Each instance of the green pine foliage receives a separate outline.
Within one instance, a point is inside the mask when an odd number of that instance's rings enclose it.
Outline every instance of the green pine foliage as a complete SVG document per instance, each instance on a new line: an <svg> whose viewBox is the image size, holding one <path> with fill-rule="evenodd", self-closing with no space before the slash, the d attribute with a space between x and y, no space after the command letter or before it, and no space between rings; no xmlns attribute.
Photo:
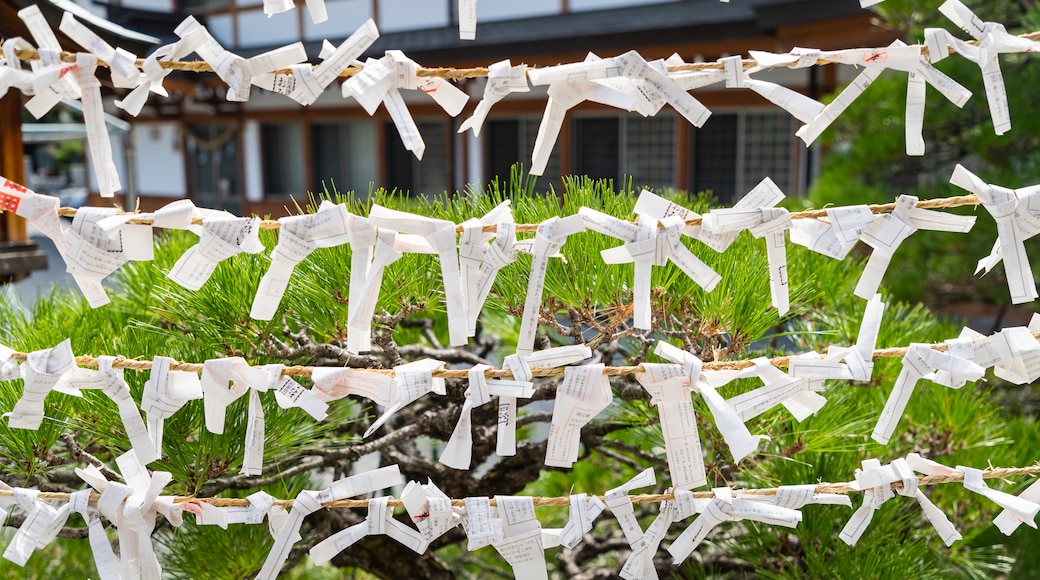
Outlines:
<svg viewBox="0 0 1040 580"><path fill-rule="evenodd" d="M607 364L635 364L655 357L646 353L657 338L697 349L706 361L771 356L786 340L796 352L854 343L865 303L850 295L865 261L857 256L841 263L788 244L793 309L783 320L769 306L768 270L762 241L743 233L724 255L688 241L690 248L724 277L712 294L705 293L673 266L654 268L653 312L660 326L647 335L627 331L633 267L604 265L598 253L620 243L594 232L573 235L549 266L543 307L556 323L540 327L552 345L588 341ZM157 235L155 261L127 265L111 278L111 305L92 310L75 291L57 291L31 305L0 305L0 341L23 352L50 347L69 337L77 354L117 354L146 359L158 354L194 362L239 355L254 364L345 364L302 344L340 346L346 338L350 248L319 249L297 267L278 314L268 323L247 317L257 284L270 262L266 255L239 255L221 264L200 292L186 291L164 275L196 238L180 231ZM878 361L870 384L836 384L825 394L829 402L817 415L798 423L780 408L749 422L750 432L771 437L756 454L735 465L701 400L695 397L709 478L713 486L756 487L849 480L862 459L877 457L885 462L915 450L946 465L1017 466L1034 464L1039 442L1030 418L1000 407L986 381L956 390L921 381L889 446L876 445L868 437L900 368L898 360ZM1033 569L1038 535L1024 526L1008 540L989 523L998 508L957 485L947 485L927 491L965 535L952 549L942 545L914 501L897 496L879 511L857 548L846 547L836 536L852 512L838 506L807 506L802 524L790 530L749 523L721 525L685 564L675 569L660 552L661 570L685 577L768 577L981 578ZM353 450L377 409L360 399L332 402L329 419L319 424L297 409L282 410L265 395L266 431L265 464L278 469L253 480L235 479L242 462L246 398L230 406L224 435L205 432L201 401L192 401L166 423L164 458L148 467L172 472L175 481L163 493L244 497L260 489L283 499L348 473L355 457L285 477L278 474L317 454ZM411 457L401 468L415 480L429 476L451 496L463 497L470 482L483 494L563 495L573 492L602 493L651 465L658 472L657 492L669 484L658 415L632 377L615 377L615 403L586 429L580 461L570 470L530 467L530 477L518 484L494 458L461 475L425 462L443 446L443 430L386 450L382 462ZM78 465L67 438L108 464L129 448L111 401L90 391L81 399L53 393L46 400L47 417L39 431L12 430L0 421L0 478L12 484L60 490L84 488L70 472ZM375 191L374 202L460 223L510 199L519 223L534 223L588 206L628 220L638 192L584 179L565 180L564 191L533 194L519 176L511 183L432 200ZM174 578L249 578L258 571L272 542L266 526L202 527L189 520L179 530L161 524L153 535L167 573ZM447 342L440 268L435 257L407 255L385 271L374 332L389 332L394 344L438 348ZM514 349L531 259L523 257L502 271L481 317L481 336L468 350L497 364ZM590 539L604 550L547 551L547 561L557 576L573 575L573 566L613 574L628 555L616 522L604 514ZM891 303L885 313L879 347L956 337L958 326L938 320L919 304ZM297 552L287 578L333 578L351 572L385 578L390 564L402 575L415 574L410 556L391 562L352 557L393 541L381 538L354 545L334 566L316 568ZM447 563L445 577L510 577L509 568L491 548L467 553L464 536L457 532L436 543L424 562ZM26 569L0 565L0 577L90 576L93 572L86 540L61 540L33 557ZM304 525L305 547L364 516L359 514L314 514ZM428 396L412 405L426 413L448 409L448 434L457 417L465 384L452 382L447 398ZM0 383L0 409L9 411L21 393L21 381ZM563 527L567 509L539 508L542 526ZM706 212L710 199L672 191L675 202ZM520 427L520 437L544 438L547 417ZM759 385L747 379L723 388L727 399ZM137 402L147 373L125 372ZM364 215L367 205L335 192L330 196ZM1028 482L989 482L994 488L1019 492ZM644 528L655 517L657 506L638 506ZM982 252L990 245L973 233L962 238ZM477 411L474 422L492 424L494 413ZM407 410L393 429L421 419ZM361 363L391 364L378 351ZM276 235L265 231L261 240L272 249ZM952 235L920 232L917 238ZM429 323L401 324L401 318ZM494 438L493 428L477 436Z"/></svg>

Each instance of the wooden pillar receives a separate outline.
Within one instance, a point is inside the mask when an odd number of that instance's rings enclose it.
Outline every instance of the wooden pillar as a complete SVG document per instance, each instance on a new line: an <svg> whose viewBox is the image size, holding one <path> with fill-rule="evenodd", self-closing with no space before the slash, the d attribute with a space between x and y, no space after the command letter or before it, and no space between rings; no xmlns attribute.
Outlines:
<svg viewBox="0 0 1040 580"><path fill-rule="evenodd" d="M24 164L21 124L22 94L12 88L0 101L0 175L19 184L25 184L26 178ZM27 221L11 212L5 212L0 223L0 242L24 242L28 240Z"/></svg>

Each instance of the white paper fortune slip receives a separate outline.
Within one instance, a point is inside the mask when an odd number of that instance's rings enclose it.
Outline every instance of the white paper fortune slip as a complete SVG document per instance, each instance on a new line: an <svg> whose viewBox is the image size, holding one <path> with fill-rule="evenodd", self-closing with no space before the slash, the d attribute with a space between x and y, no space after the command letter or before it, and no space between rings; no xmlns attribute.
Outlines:
<svg viewBox="0 0 1040 580"><path fill-rule="evenodd" d="M3 553L3 558L22 567L35 550L44 548L53 541L67 520L70 510L68 502L58 509L37 499L38 490L15 488L14 493L15 502L26 514L24 522L18 529Z"/></svg>
<svg viewBox="0 0 1040 580"><path fill-rule="evenodd" d="M475 40L477 21L477 0L458 0L457 11L459 23L459 29L460 39L465 40Z"/></svg>
<svg viewBox="0 0 1040 580"><path fill-rule="evenodd" d="M169 472L155 471L150 473L131 450L117 458L116 462L125 484L108 480L96 466L91 465L84 469L76 468L76 474L102 495L97 502L100 513L117 527L120 558L120 570L122 577L158 579L162 574L162 569L151 542L151 536L156 524L156 516L161 513L173 527L179 527L183 522L182 512L188 505L183 503L175 503L173 497L159 495L164 487L172 481L173 477Z"/></svg>
<svg viewBox="0 0 1040 580"><path fill-rule="evenodd" d="M250 313L251 318L259 320L272 320L288 285L291 275L297 264L306 259L316 248L331 248L349 243L351 239L348 223L350 215L343 204L336 204L324 199L316 212L302 215L280 218L278 242L271 254L271 265L260 282Z"/></svg>
<svg viewBox="0 0 1040 580"><path fill-rule="evenodd" d="M532 250L532 265L527 290L516 352L521 355L530 355L533 351L544 289L549 257L559 252L569 235L586 230L581 216L573 215L563 218L551 218L539 224Z"/></svg>
<svg viewBox="0 0 1040 580"><path fill-rule="evenodd" d="M872 298L875 294L896 250L902 242L919 229L963 233L970 231L977 219L973 216L962 216L916 207L919 198L902 194L897 200L893 212L879 216L862 232L861 240L874 249L854 292L856 296L866 299Z"/></svg>
<svg viewBox="0 0 1040 580"><path fill-rule="evenodd" d="M888 500L895 496L891 484L898 482L903 483L898 494L916 499L924 512L925 516L933 526L945 544L949 546L961 537L943 512L935 506L931 502L918 487L919 480L910 464L904 459L900 458L887 465L881 465L877 459L867 459L862 462L863 469L856 469L856 480L852 484L853 489L864 490L863 502L846 524L839 536L842 541L851 546L855 546L873 519L874 513Z"/></svg>
<svg viewBox="0 0 1040 580"><path fill-rule="evenodd" d="M315 67L306 63L290 65L291 74L281 73L270 73L257 75L252 80L253 84L266 90L286 95L301 105L308 106L314 103L329 85L334 81L379 38L379 32L373 20L369 19L341 44L327 53L323 52L323 61Z"/></svg>
<svg viewBox="0 0 1040 580"><path fill-rule="evenodd" d="M584 493L570 495L570 508L568 520L564 528L560 529L542 529L543 548L547 549L561 545L568 549L574 549L581 541L584 534L590 532L595 521L606 508L606 504L599 498L595 496L590 497Z"/></svg>
<svg viewBox="0 0 1040 580"><path fill-rule="evenodd" d="M977 41L975 45L964 42L942 29L925 29L925 40L931 62L937 62L949 55L949 46L953 46L957 53L980 66L995 133L1000 136L1011 129L1010 111L998 56L1003 53L1035 52L1040 48L1040 44L1026 38L1009 34L1003 24L983 21L959 0L948 0L939 7L940 12Z"/></svg>
<svg viewBox="0 0 1040 580"><path fill-rule="evenodd" d="M174 359L158 356L153 359L150 375L145 385L142 397L141 409L146 415L148 430L153 445L157 453L162 456L163 429L165 420L173 415L188 401L203 398L203 393L198 374L184 371L169 370Z"/></svg>
<svg viewBox="0 0 1040 580"><path fill-rule="evenodd" d="M461 113L469 99L468 95L443 78L430 76L418 76L419 65L397 50L389 50L382 59L368 59L362 71L341 84L344 98L354 97L371 116L382 102L399 132L405 147L421 161L425 150L425 144L399 90L419 90L431 96L445 112L454 117Z"/></svg>
<svg viewBox="0 0 1040 580"><path fill-rule="evenodd" d="M689 490L672 490L675 499L661 502L659 514L647 529L623 566L619 576L626 580L655 580L659 578L654 559L672 523L678 522L704 510L710 500L695 498Z"/></svg>
<svg viewBox="0 0 1040 580"><path fill-rule="evenodd" d="M439 395L445 395L445 384L443 378L433 378L432 371L443 367L445 363L428 359L396 366L392 377L377 373L360 371L344 368L315 367L313 374L315 395L325 401L337 400L348 395L355 395L367 398L385 408L382 415L367 429L362 437L368 437L386 422L394 413L428 393L433 392Z"/></svg>
<svg viewBox="0 0 1040 580"><path fill-rule="evenodd" d="M1015 190L986 183L958 163L949 182L977 195L997 223L998 239L990 255L979 261L976 274L983 270L986 274L1002 260L1012 301L1016 304L1031 302L1038 297L1036 285L1025 249L1024 241L1040 233L1040 186L1032 186Z"/></svg>
<svg viewBox="0 0 1040 580"><path fill-rule="evenodd" d="M604 494L604 502L616 519L634 553L639 552L643 545L644 533L634 510L634 506L629 494L633 490L657 484L653 468L648 468L638 474L623 485L608 491ZM648 554L651 561L654 554ZM644 565L639 565L638 569L643 569Z"/></svg>
<svg viewBox="0 0 1040 580"><path fill-rule="evenodd" d="M105 230L101 224L105 219L118 213L116 208L83 207L78 209L70 227L66 232L66 249L64 255L68 271L78 279L90 282L85 290L99 288L103 279L130 260L147 261L153 259L152 227L145 225L124 224L113 230ZM90 302L92 306L99 306L109 302L102 288L102 296Z"/></svg>
<svg viewBox="0 0 1040 580"><path fill-rule="evenodd" d="M385 267L400 258L402 254L394 249L395 232L377 232L376 228L365 218L348 214L348 228L351 238L351 264L349 286L347 344L348 353L357 354L371 349L371 323L377 304L379 292Z"/></svg>
<svg viewBox="0 0 1040 580"><path fill-rule="evenodd" d="M772 303L782 317L789 309L789 290L786 260L785 233L793 224L786 209L772 207L784 199L785 195L771 179L766 177L731 208L716 209L703 216L698 239L719 252L725 251L745 228L756 238L766 238Z"/></svg>
<svg viewBox="0 0 1040 580"><path fill-rule="evenodd" d="M90 488L71 493L69 500L69 509L78 513L87 525L89 542L96 569L101 580L120 580L119 559L114 553L97 508L89 505L91 494Z"/></svg>
<svg viewBox="0 0 1040 580"><path fill-rule="evenodd" d="M1024 523L1035 528L1035 521L1024 519L1010 509L1005 508L995 517L993 522L1003 534L1010 535ZM1035 503L1040 503L1040 479L1032 484L1018 496L1020 499Z"/></svg>
<svg viewBox="0 0 1040 580"><path fill-rule="evenodd" d="M738 491L737 496L754 501L764 502L791 509L798 510L807 505L813 504L826 505L841 505L851 508L852 504L849 496L844 494L826 493L816 493L816 484L807 484L805 485L789 485L777 487L774 495L754 494L745 494Z"/></svg>
<svg viewBox="0 0 1040 580"><path fill-rule="evenodd" d="M218 218L214 217L204 221L199 243L188 249L173 266L168 275L170 279L189 290L199 290L210 277L220 262L242 252L253 254L263 251L264 247L259 238L260 219L232 217L228 218Z"/></svg>
<svg viewBox="0 0 1040 580"><path fill-rule="evenodd" d="M317 544L308 551L314 564L319 565L325 564L341 552L367 536L374 535L386 535L419 554L425 553L427 546L427 542L423 534L393 518L393 508L388 506L389 496L369 499L368 514L363 522L340 531Z"/></svg>
<svg viewBox="0 0 1040 580"><path fill-rule="evenodd" d="M939 370L966 377L972 381L980 379L985 374L985 369L971 360L967 360L950 353L937 351L925 344L911 344L903 360L903 366L871 437L883 445L888 443L918 381L923 378L931 378L933 372Z"/></svg>
<svg viewBox="0 0 1040 580"><path fill-rule="evenodd" d="M956 470L964 473L964 480L963 484L965 488L989 499L1017 518L1031 527L1036 528L1035 518L1040 509L1040 505L1028 496L1017 496L989 488L985 483L983 471L972 467L957 466Z"/></svg>
<svg viewBox="0 0 1040 580"><path fill-rule="evenodd" d="M548 579L542 537L542 531L540 523L535 516L533 497L495 496L496 509L501 525L501 538L496 538L492 545L512 568L516 578L526 580L535 580Z"/></svg>
<svg viewBox="0 0 1040 580"><path fill-rule="evenodd" d="M181 38L176 42L162 46L145 58L142 66L143 78L139 84L122 98L114 101L115 105L135 117L139 115L151 92L165 97L169 94L161 83L174 69L163 67L160 62L170 62L179 61L194 51L207 40L208 32L201 27Z"/></svg>
<svg viewBox="0 0 1040 580"><path fill-rule="evenodd" d="M326 11L325 0L306 0L309 15L313 24L319 24L328 20L327 9ZM293 0L264 0L264 13L269 17L275 14L286 12L294 8L296 4Z"/></svg>
<svg viewBox="0 0 1040 580"><path fill-rule="evenodd" d="M88 145L98 184L99 192L102 197L112 197L114 193L121 190L119 175L113 160L110 139L104 117L103 105L100 90L100 82L95 75L97 64L97 58L91 54L77 53L76 66L71 70L82 91L82 103L84 122L87 132Z"/></svg>
<svg viewBox="0 0 1040 580"><path fill-rule="evenodd" d="M702 373L702 362L695 356L663 341L658 341L654 353L667 360L682 365L685 378L696 391L703 397L711 412L716 425L730 449L735 461L739 461L757 450L759 442L767 437L751 435L747 428L735 411L716 390L716 386L722 385L736 377L740 373L715 373L715 377L710 378Z"/></svg>
<svg viewBox="0 0 1040 580"><path fill-rule="evenodd" d="M697 427L696 413L692 403L691 385L681 364L642 363L643 372L636 375L636 379L651 396L651 404L657 407L667 454L670 477L674 488L680 490L701 487L707 483L702 450Z"/></svg>
<svg viewBox="0 0 1040 580"><path fill-rule="evenodd" d="M421 237L439 258L444 283L450 345L455 346L465 345L468 341L466 305L459 265L459 257L454 223L447 220L435 219L390 209L374 204L369 213L369 221L377 227Z"/></svg>
<svg viewBox="0 0 1040 580"><path fill-rule="evenodd" d="M887 48L867 49L853 49L846 51L829 52L798 49L792 51L793 57L787 62L797 62L801 59L814 63L819 58L863 67L863 71L830 103L811 121L796 131L796 135L804 141L807 146L811 145L879 76L887 68L909 72L915 71L921 56L919 47L900 46L894 43ZM769 54L751 51L751 55L760 64L771 61ZM838 60L832 60L839 52L844 55Z"/></svg>
<svg viewBox="0 0 1040 580"><path fill-rule="evenodd" d="M70 340L66 339L55 347L29 353L24 366L24 383L22 395L15 404L11 412L6 414L9 428L36 430L41 425L44 415L44 401L49 392L57 388L62 377L77 367Z"/></svg>
<svg viewBox="0 0 1040 580"><path fill-rule="evenodd" d="M59 198L35 193L24 186L0 176L0 211L12 211L17 215L26 219L53 241L58 252L64 259L68 251L68 232L63 229L61 220L58 214ZM95 307L107 304L107 296L98 280L85 278L76 274L71 274L90 305Z"/></svg>
<svg viewBox="0 0 1040 580"><path fill-rule="evenodd" d="M514 261L517 257L515 227L514 220L509 200L505 200L479 219L473 218L462 223L463 232L459 239L460 275L467 322L467 336L475 337L477 321L499 271L505 266ZM486 225L495 225L495 232L483 232Z"/></svg>
<svg viewBox="0 0 1040 580"><path fill-rule="evenodd" d="M461 516L454 511L451 498L446 495L431 481L424 485L411 480L405 487L401 494L401 499L410 517L424 538L427 547L434 541L455 527L461 524Z"/></svg>
<svg viewBox="0 0 1040 580"><path fill-rule="evenodd" d="M143 465L159 459L137 405L124 378L123 369L113 369L114 356L98 356L97 361L97 370L81 368L74 369L60 379L59 385L72 390L99 389L117 405L119 416L126 432L127 437L138 460Z"/></svg>
<svg viewBox="0 0 1040 580"><path fill-rule="evenodd" d="M194 17L188 16L174 31L180 38L185 39L192 35L198 34L200 29L204 31L205 41L195 47L195 52L212 67L214 71L228 86L226 97L228 101L245 102L249 100L251 86L254 78L269 72L307 61L307 56L303 44L299 42L263 53L247 59L225 49Z"/></svg>
<svg viewBox="0 0 1040 580"><path fill-rule="evenodd" d="M287 519L281 526L274 543L261 570L256 576L257 580L273 580L279 573L295 543L301 539L299 532L304 518L308 515L322 508L322 504L368 494L398 485L403 485L405 481L396 464L369 472L352 476L334 481L329 487L319 491L304 490L297 496Z"/></svg>
<svg viewBox="0 0 1040 580"><path fill-rule="evenodd" d="M919 62L916 70L908 73L908 83L905 118L906 154L913 156L922 156L925 152L925 145L923 137L923 128L926 100L926 85L931 85L958 108L962 107L972 95L971 91L959 84L953 79L934 67L923 58Z"/></svg>
<svg viewBox="0 0 1040 580"><path fill-rule="evenodd" d="M669 546L668 551L678 564L685 560L707 536L712 529L723 523L747 520L793 528L802 520L802 513L796 510L776 505L757 502L734 496L730 487L713 489L715 496L707 505L699 517Z"/></svg>
<svg viewBox="0 0 1040 580"><path fill-rule="evenodd" d="M759 71L762 67L756 67L746 71L743 67L743 60L740 54L719 59L724 68L726 87L731 88L751 89L773 103L782 108L804 123L809 123L823 111L825 105L792 89L776 83L751 78L749 74Z"/></svg>
<svg viewBox="0 0 1040 580"><path fill-rule="evenodd" d="M581 432L582 428L614 401L608 377L603 373L604 367L603 363L579 367L566 367L563 382L557 387L556 396L546 451L545 465L555 467L571 467L578 458Z"/></svg>
<svg viewBox="0 0 1040 580"><path fill-rule="evenodd" d="M633 296L633 327L648 330L652 328L652 318L650 297L652 284L652 266L665 266L670 261L676 264L707 292L711 291L722 278L694 255L680 241L680 236L686 225L683 217L672 215L658 219L652 215L665 213L660 206L646 197L654 195L644 189L635 208L640 217L635 225L584 206L579 211L587 229L599 232L626 242L623 246L601 251L604 262L609 264L634 263ZM651 213L640 213L640 203Z"/></svg>
<svg viewBox="0 0 1040 580"><path fill-rule="evenodd" d="M592 82L598 79L621 76L623 66L612 59L601 59L591 55L586 61L530 70L527 75L532 85L549 85L547 105L537 134L532 156L531 175L541 175L544 171L563 124L567 111L582 102L587 100L626 110L632 110L636 101L634 96L603 84Z"/></svg>
<svg viewBox="0 0 1040 580"><path fill-rule="evenodd" d="M482 99L477 105L471 117L465 120L459 127L458 134L472 129L474 136L479 136L485 120L492 106L513 92L529 92L530 88L527 81L527 65L523 64L512 67L510 60L506 59L490 65L488 69L488 75Z"/></svg>
<svg viewBox="0 0 1040 580"><path fill-rule="evenodd" d="M791 242L805 247L813 251L838 260L843 260L860 239L864 229L874 221L875 216L867 205L851 206L826 208L827 219L801 219L794 221L790 234Z"/></svg>
<svg viewBox="0 0 1040 580"><path fill-rule="evenodd" d="M101 61L107 63L112 73L113 84L118 88L135 88L142 82L141 71L136 68L137 56L121 48L114 48L89 28L78 21L71 13L66 11L63 15L59 28L66 35Z"/></svg>
<svg viewBox="0 0 1040 580"><path fill-rule="evenodd" d="M812 390L811 379L804 377L793 377L773 366L767 358L757 358L752 361L755 365L742 372L740 378L756 376L762 380L763 386L727 400L741 419L746 422L770 410L779 405L783 405L798 421L802 421L819 410L826 403L826 399Z"/></svg>
<svg viewBox="0 0 1040 580"><path fill-rule="evenodd" d="M25 50L33 50L34 48L31 44L21 37L15 37L4 40L2 47L4 61L0 65L0 97L4 96L10 88L14 87L26 95L36 95L33 85L36 76L33 71L23 69L21 62L17 55L18 51ZM60 61L59 51L53 49L50 61L55 63ZM41 48L37 50L40 54L42 62L48 49ZM45 106L52 107L49 103Z"/></svg>
<svg viewBox="0 0 1040 580"><path fill-rule="evenodd" d="M20 62L13 49L32 49L32 46L19 37L5 41L4 45L8 63L0 77L21 77L4 79L18 87L25 95L36 95L25 104L27 109L37 120L53 108L61 99L76 100L82 97L82 92L74 76L67 74L74 65L62 62L61 56L62 48L56 36L38 6L30 5L18 11L18 15L25 24L38 46L39 59L31 61L32 75L21 75ZM6 85L2 91L6 92Z"/></svg>

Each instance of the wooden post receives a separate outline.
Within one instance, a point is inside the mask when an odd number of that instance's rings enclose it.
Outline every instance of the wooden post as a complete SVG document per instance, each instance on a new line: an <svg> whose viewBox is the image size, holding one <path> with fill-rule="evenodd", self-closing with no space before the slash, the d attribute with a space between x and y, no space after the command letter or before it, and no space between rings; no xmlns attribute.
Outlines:
<svg viewBox="0 0 1040 580"><path fill-rule="evenodd" d="M0 161L0 175L17 183L24 184L26 178L25 174L21 124L22 94L12 88L0 101ZM27 221L11 212L5 212L0 227L0 242L23 242L28 241Z"/></svg>
<svg viewBox="0 0 1040 580"><path fill-rule="evenodd" d="M25 278L32 270L47 269L47 254L29 240L27 221L11 212L4 212L0 217L0 284ZM24 154L21 125L22 94L11 89L0 101L0 175L17 183L24 184L26 180L24 161Z"/></svg>

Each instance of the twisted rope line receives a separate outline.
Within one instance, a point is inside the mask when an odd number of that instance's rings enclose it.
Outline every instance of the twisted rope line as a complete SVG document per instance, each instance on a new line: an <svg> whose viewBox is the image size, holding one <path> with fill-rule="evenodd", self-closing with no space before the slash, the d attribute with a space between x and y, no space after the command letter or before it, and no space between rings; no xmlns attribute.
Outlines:
<svg viewBox="0 0 1040 580"><path fill-rule="evenodd" d="M984 479L1006 479L1014 477L1040 474L1040 464L1027 467L993 468L983 471ZM174 503L203 502L215 507L247 507L251 504L244 498L221 498L217 497L201 498L190 496L179 496L174 499ZM863 490L855 489L851 481L844 483L818 483L814 489L815 494L839 494L846 495ZM928 486L964 482L964 472L957 472L949 475L927 476L919 478L919 486ZM564 507L570 505L570 495L557 497L532 497L535 507ZM633 503L659 503L676 499L673 493L663 494L641 494L628 496ZM367 508L369 500L362 500L340 500L322 504L326 508ZM779 488L734 489L732 493L747 496L775 496ZM72 494L60 492L40 492L36 499L45 500L68 501ZM693 492L694 497L700 499L709 499L714 497L714 492L710 491ZM285 507L292 507L294 500L275 500L274 504ZM403 501L397 499L389 499L388 504L392 507L404 507ZM0 497L13 497L14 491L0 490ZM95 505L101 494L91 493L90 504ZM893 490L903 489L902 481L889 484ZM452 499L452 506L464 506L464 499ZM491 505L496 505L495 498L490 498ZM592 496L606 499L602 496Z"/></svg>
<svg viewBox="0 0 1040 580"><path fill-rule="evenodd" d="M957 196L918 201L916 207L923 209L939 209L981 205L981 201L975 194L961 196ZM825 218L827 214L827 209L811 209L802 211L790 213L791 219L814 219ZM867 206L873 214L891 213L896 208L897 204L893 202L884 204L873 204ZM519 233L535 233L540 224L516 224L515 231ZM279 220L261 220L259 229L276 230L280 228ZM63 207L58 210L59 215L65 217L75 217L78 209L69 207ZM154 220L150 218L129 219L128 224L152 225ZM697 217L686 220L687 226L699 226L702 222L702 217ZM489 233L497 232L497 224L483 225L482 231ZM196 217L192 218L192 225L204 225L204 218ZM461 234L463 230L463 225L456 225L456 232ZM121 212L116 215L126 215L134 212Z"/></svg>
<svg viewBox="0 0 1040 580"><path fill-rule="evenodd" d="M116 369L128 369L136 371L149 371L153 365L152 361L127 358L118 354L113 360L112 367ZM706 370L740 370L756 365L750 358L741 360L704 362L702 368ZM891 358L901 358L907 354L909 347L890 347L873 350L872 360ZM606 376L617 376L630 375L644 372L644 368L642 364L633 366L608 366L603 369ZM433 378L456 379L468 379L469 371L465 369L433 369L432 374ZM282 376L311 377L316 366L293 365L283 367ZM175 361L170 364L170 370L202 373L205 364L191 362ZM552 368L535 368L530 370L534 377L552 377L565 375L566 366ZM510 379L514 378L510 370L504 369L487 369L484 374L486 378ZM361 368L342 367L346 370L379 374L392 377L396 374L392 369ZM79 367L97 367L98 359L90 355L79 355L74 359ZM777 367L788 367L791 356L783 356L769 359L771 365ZM25 362L29 353L14 352L11 356L12 361ZM948 346L944 343L935 343L928 346L934 350L947 352ZM1034 332L1033 336L1040 339L1040 332Z"/></svg>

